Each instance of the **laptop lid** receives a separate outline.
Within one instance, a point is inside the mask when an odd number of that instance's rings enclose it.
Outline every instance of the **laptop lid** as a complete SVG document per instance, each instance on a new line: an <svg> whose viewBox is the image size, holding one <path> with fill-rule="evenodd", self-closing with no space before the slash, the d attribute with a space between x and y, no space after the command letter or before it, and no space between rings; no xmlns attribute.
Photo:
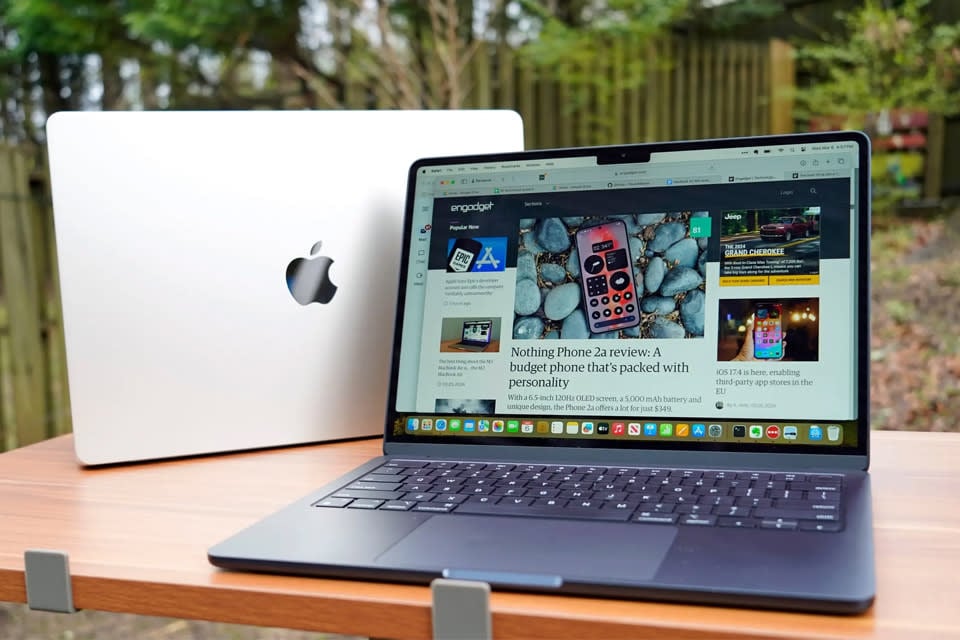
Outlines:
<svg viewBox="0 0 960 640"><path fill-rule="evenodd" d="M866 468L868 450L869 140L858 132L831 133L561 150L422 160L411 168L385 451L395 454L494 457L522 454L525 458L718 465L737 464L778 467ZM497 317L502 325L499 351L481 356L441 352L436 346L445 316ZM476 254L485 239L497 239L503 259L498 268L478 272ZM437 408L461 407L455 414Z"/></svg>
<svg viewBox="0 0 960 640"><path fill-rule="evenodd" d="M405 179L411 161L426 155L522 150L522 123L516 113L504 111L318 111L310 112L166 112L58 113L47 126L74 435L79 460L90 465L374 435L380 433L386 395L398 265Z"/></svg>

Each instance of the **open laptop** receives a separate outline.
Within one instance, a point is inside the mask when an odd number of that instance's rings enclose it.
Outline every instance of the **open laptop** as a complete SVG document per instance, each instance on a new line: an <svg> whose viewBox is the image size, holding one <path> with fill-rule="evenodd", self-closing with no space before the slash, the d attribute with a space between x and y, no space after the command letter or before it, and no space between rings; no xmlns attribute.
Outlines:
<svg viewBox="0 0 960 640"><path fill-rule="evenodd" d="M102 464L375 435L381 433L388 377L406 177L411 161L426 155L523 149L521 118L511 111L308 111L299 112L109 112L57 113L47 127L74 437L78 459L85 464Z"/></svg>
<svg viewBox="0 0 960 640"><path fill-rule="evenodd" d="M226 568L422 583L440 577L480 580L504 589L849 613L869 607L875 591L868 457L869 141L857 131L428 159L415 163L410 172L397 324L383 455L210 549L210 561ZM444 317L462 314L503 319L500 351L472 360L468 369L436 347ZM505 269L481 274L447 270L451 238L505 238ZM816 233L792 239L763 239L759 229L771 220L805 213L821 222Z"/></svg>
<svg viewBox="0 0 960 640"><path fill-rule="evenodd" d="M481 352L487 349L491 343L493 332L493 320L469 320L462 323L462 329L461 340L453 345L454 349L469 351Z"/></svg>

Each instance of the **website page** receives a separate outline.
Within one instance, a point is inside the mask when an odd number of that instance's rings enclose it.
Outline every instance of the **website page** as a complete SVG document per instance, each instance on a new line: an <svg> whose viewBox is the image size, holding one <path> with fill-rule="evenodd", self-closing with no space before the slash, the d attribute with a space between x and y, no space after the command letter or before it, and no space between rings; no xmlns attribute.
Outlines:
<svg viewBox="0 0 960 640"><path fill-rule="evenodd" d="M641 164L599 165L586 158L503 165L431 167L418 178L404 314L397 410L405 416L395 431L415 435L515 435L519 437L574 437L834 445L855 444L857 388L855 355L856 283L854 264L856 145L847 143L800 150L723 149Z"/></svg>

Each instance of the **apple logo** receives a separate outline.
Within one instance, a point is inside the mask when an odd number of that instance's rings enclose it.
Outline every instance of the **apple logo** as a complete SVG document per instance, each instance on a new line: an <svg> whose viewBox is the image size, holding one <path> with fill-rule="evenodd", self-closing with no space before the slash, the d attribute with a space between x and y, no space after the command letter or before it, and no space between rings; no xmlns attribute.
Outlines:
<svg viewBox="0 0 960 640"><path fill-rule="evenodd" d="M334 260L326 256L318 255L323 241L318 241L311 249L309 258L297 258L291 261L286 270L286 280L288 289L295 300L301 305L307 305L314 302L325 304L331 301L337 290L337 286L330 281L328 271Z"/></svg>

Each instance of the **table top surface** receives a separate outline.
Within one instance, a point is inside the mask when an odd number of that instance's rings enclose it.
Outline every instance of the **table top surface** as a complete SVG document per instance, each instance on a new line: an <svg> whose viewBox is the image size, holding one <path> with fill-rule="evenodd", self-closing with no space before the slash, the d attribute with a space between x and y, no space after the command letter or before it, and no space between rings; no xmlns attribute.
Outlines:
<svg viewBox="0 0 960 640"><path fill-rule="evenodd" d="M431 636L429 588L419 586L227 572L210 566L205 556L208 547L380 453L379 439L84 470L76 464L70 435L0 454L0 601L26 602L23 555L26 549L52 549L68 552L76 606L80 608L315 630L375 637L413 638ZM878 591L875 605L864 615L844 617L729 608L498 592L491 594L494 637L549 637L608 638L634 637L683 638L699 635L715 638L960 637L960 434L876 432L872 440L872 475Z"/></svg>

